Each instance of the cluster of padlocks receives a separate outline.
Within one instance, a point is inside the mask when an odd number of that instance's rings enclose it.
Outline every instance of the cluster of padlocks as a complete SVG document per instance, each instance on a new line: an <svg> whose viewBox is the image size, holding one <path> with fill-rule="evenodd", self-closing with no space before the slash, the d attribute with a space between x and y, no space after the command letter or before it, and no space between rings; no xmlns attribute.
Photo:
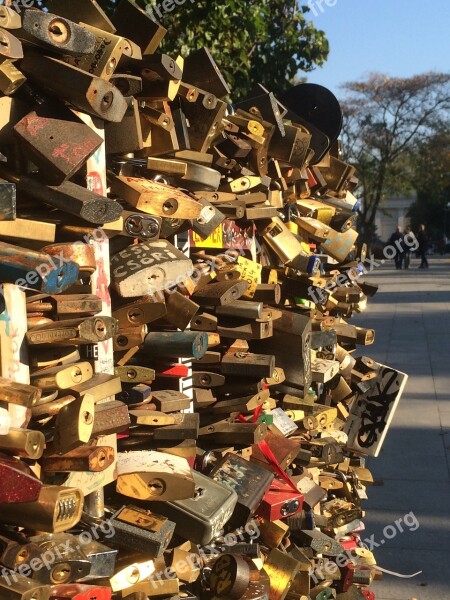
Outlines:
<svg viewBox="0 0 450 600"><path fill-rule="evenodd" d="M375 600L369 585L381 575L371 551L364 544L363 502L372 477L364 461L379 454L407 376L370 359L361 347L374 343L375 333L347 322L378 289L365 278L365 245L358 245L355 169L342 159L339 141L343 114L335 97L321 85L301 84L281 95L258 84L247 98L231 104L232 93L207 48L174 59L158 50L167 31L130 0L120 0L111 20L94 0L48 0L48 10L0 7L0 283L0 600L220 599L245 600Z"/></svg>

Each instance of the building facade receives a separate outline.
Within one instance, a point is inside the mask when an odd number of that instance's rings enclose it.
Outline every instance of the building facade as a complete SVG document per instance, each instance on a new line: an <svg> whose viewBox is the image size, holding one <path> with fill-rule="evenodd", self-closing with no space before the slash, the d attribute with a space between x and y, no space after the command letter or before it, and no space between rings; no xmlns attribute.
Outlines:
<svg viewBox="0 0 450 600"><path fill-rule="evenodd" d="M391 198L385 201L379 209L375 221L377 234L384 242L388 241L390 237L397 227L401 227L403 229L410 224L410 220L408 216L409 209L416 199L415 193L410 195L409 197L403 197Z"/></svg>

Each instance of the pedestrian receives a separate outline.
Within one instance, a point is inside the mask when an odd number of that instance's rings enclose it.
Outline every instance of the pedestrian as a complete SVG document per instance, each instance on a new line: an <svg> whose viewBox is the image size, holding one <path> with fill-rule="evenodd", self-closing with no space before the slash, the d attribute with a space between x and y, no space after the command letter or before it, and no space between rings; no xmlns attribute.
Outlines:
<svg viewBox="0 0 450 600"><path fill-rule="evenodd" d="M421 259L421 263L419 268L425 268L425 269L429 268L427 257L427 253L429 249L429 240L428 235L425 229L425 225L421 224L419 227L419 231L417 235L417 239L419 243L419 255Z"/></svg>
<svg viewBox="0 0 450 600"><path fill-rule="evenodd" d="M404 245L404 236L402 232L400 227L397 227L395 232L390 236L389 242L395 249L395 253L394 258L395 266L397 270L401 270L402 266L403 259Z"/></svg>
<svg viewBox="0 0 450 600"><path fill-rule="evenodd" d="M411 255L411 250L410 246L405 243L404 246L404 255L403 259L404 265L404 269L409 269L410 265ZM407 226L405 230L405 237L409 240L414 237L411 226Z"/></svg>

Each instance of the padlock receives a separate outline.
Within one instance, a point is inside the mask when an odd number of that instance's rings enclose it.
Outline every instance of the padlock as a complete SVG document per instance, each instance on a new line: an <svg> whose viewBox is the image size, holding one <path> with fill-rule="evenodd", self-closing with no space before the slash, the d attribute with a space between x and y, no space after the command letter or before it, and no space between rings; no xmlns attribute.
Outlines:
<svg viewBox="0 0 450 600"><path fill-rule="evenodd" d="M248 461L235 454L229 453L220 461L216 463L213 469L209 474L209 477L231 488L237 493L238 497L237 505L229 522L230 526L234 525L238 526L248 521L259 505L266 491L271 484L274 477L272 473L254 463Z"/></svg>
<svg viewBox="0 0 450 600"><path fill-rule="evenodd" d="M223 127L222 120L225 115L227 107L226 103L220 100L215 95L198 88L199 96L195 102L186 101L184 98L180 98L181 103L181 107L190 124L189 137L191 149L201 152L206 152L210 145L213 138L217 136L221 131Z"/></svg>
<svg viewBox="0 0 450 600"><path fill-rule="evenodd" d="M114 538L114 544L121 548L134 550L152 558L157 558L162 556L170 542L175 528L175 524L166 518L152 511L132 506L125 506L112 515L110 522L115 531Z"/></svg>
<svg viewBox="0 0 450 600"><path fill-rule="evenodd" d="M140 500L181 500L193 497L195 486L194 481L186 459L159 452L147 451L139 451L127 453L119 453L117 465L118 474L117 491L126 496Z"/></svg>
<svg viewBox="0 0 450 600"><path fill-rule="evenodd" d="M117 321L110 317L101 317L97 316L84 319L76 319L57 322L34 328L27 333L27 342L31 345L36 345L51 344L64 346L81 345L106 341L115 335L117 330Z"/></svg>
<svg viewBox="0 0 450 600"><path fill-rule="evenodd" d="M223 338L230 338L246 340L262 340L272 337L273 333L273 325L272 321L264 322L251 321L247 322L229 317L222 317L217 328L217 333Z"/></svg>
<svg viewBox="0 0 450 600"><path fill-rule="evenodd" d="M132 0L122 0L118 5L115 10L112 20L119 34L134 41L142 50L143 56L155 53L168 31L152 18Z"/></svg>
<svg viewBox="0 0 450 600"><path fill-rule="evenodd" d="M48 9L62 16L72 20L78 23L87 23L98 28L111 33L115 33L115 27L96 0L80 0L76 7L68 4L65 0L48 0Z"/></svg>
<svg viewBox="0 0 450 600"><path fill-rule="evenodd" d="M268 432L264 439L265 444L269 446L271 452L276 459L281 468L284 469L293 463L301 449L299 442L288 438L287 439L275 434ZM252 454L250 460L267 469L273 470L273 466L266 457L258 443L252 447Z"/></svg>
<svg viewBox="0 0 450 600"><path fill-rule="evenodd" d="M111 260L113 285L119 294L126 298L147 295L154 295L175 285L180 277L187 277L192 273L193 267L192 262L181 252L168 242L164 240L133 245L113 256Z"/></svg>
<svg viewBox="0 0 450 600"><path fill-rule="evenodd" d="M138 404L147 403L152 399L152 391L149 385L143 384L138 384L138 385L129 387L125 385L121 391L116 396L118 400L125 403L129 406L138 405Z"/></svg>
<svg viewBox="0 0 450 600"><path fill-rule="evenodd" d="M203 443L214 443L251 445L259 442L263 440L267 432L267 426L263 423L252 423L230 422L230 420L223 420L200 428L199 433L199 437Z"/></svg>
<svg viewBox="0 0 450 600"><path fill-rule="evenodd" d="M90 191L70 181L65 182L58 186L47 186L40 183L35 178L24 176L18 176L2 164L0 171L0 176L4 177L14 183L20 193L50 205L91 223L102 224L117 220L123 211L121 205L115 201Z"/></svg>
<svg viewBox="0 0 450 600"><path fill-rule="evenodd" d="M215 562L212 566L209 578L209 585L214 596L220 598L227 598L239 600L248 589L252 576L250 566L250 562L243 557L230 554L222 554Z"/></svg>
<svg viewBox="0 0 450 600"><path fill-rule="evenodd" d="M33 384L42 390L56 390L54 389L64 390L69 388L73 385L83 383L89 381L93 375L93 370L91 364L87 362L81 362L70 365L64 365L55 367L41 371L34 372L31 377Z"/></svg>
<svg viewBox="0 0 450 600"><path fill-rule="evenodd" d="M62 114L60 118L54 118L41 108L30 113L15 125L14 130L16 137L24 151L39 168L40 172L45 175L47 184L60 185L75 174L96 151L104 141L89 127L78 119L70 112ZM60 138L62 130L64 134L64 142Z"/></svg>
<svg viewBox="0 0 450 600"><path fill-rule="evenodd" d="M146 367L137 366L133 364L133 365L115 367L115 375L119 377L122 383L138 384L146 382L150 382L154 380L156 375L154 369Z"/></svg>
<svg viewBox="0 0 450 600"><path fill-rule="evenodd" d="M23 74L12 61L6 60L0 64L0 91L6 95L12 95L26 82L26 78Z"/></svg>
<svg viewBox="0 0 450 600"><path fill-rule="evenodd" d="M183 81L203 90L210 92L219 98L221 98L229 94L230 90L225 80L221 74L218 67L215 62L210 53L206 48L202 48L194 52L191 52L185 62L185 67L183 75Z"/></svg>
<svg viewBox="0 0 450 600"><path fill-rule="evenodd" d="M38 387L20 383L1 377L0 380L0 395L1 401L10 404L14 404L30 408L39 402L42 394Z"/></svg>
<svg viewBox="0 0 450 600"><path fill-rule="evenodd" d="M57 534L43 534L30 537L30 541L38 546L41 555L45 553L51 553L57 557L52 562L49 569L42 568L33 572L32 579L44 584L55 584L72 583L79 578L82 578L89 574L91 568L91 564L81 548L79 546L79 541L76 536L65 533L59 533Z"/></svg>
<svg viewBox="0 0 450 600"><path fill-rule="evenodd" d="M110 578L109 583L112 590L116 592L133 587L140 582L145 582L155 571L155 565L153 560L148 560L138 563L133 563L128 565L114 574L114 576Z"/></svg>
<svg viewBox="0 0 450 600"><path fill-rule="evenodd" d="M100 579L113 577L116 567L116 563L118 552L118 550L111 548L96 540L93 540L83 545L83 550L91 564L90 574L85 577L78 580L81 582L91 582ZM108 540L111 533L111 530L107 532L106 541Z"/></svg>
<svg viewBox="0 0 450 600"><path fill-rule="evenodd" d="M130 423L130 419L127 405L122 402L112 400L95 405L93 429L92 430L91 437L105 436L114 433L119 433L127 430Z"/></svg>
<svg viewBox="0 0 450 600"><path fill-rule="evenodd" d="M45 438L42 432L33 430L10 428L8 434L0 435L0 450L4 450L12 453L16 456L32 459L39 459L43 453L45 445Z"/></svg>
<svg viewBox="0 0 450 600"><path fill-rule="evenodd" d="M20 40L14 35L7 30L1 29L0 32L0 39L1 45L0 54L2 61L7 60L16 61L24 58L23 48Z"/></svg>
<svg viewBox="0 0 450 600"><path fill-rule="evenodd" d="M273 419L273 423L269 426L269 430L273 433L288 437L296 432L298 428L297 426L286 412L282 408L278 407L270 411L270 415Z"/></svg>
<svg viewBox="0 0 450 600"><path fill-rule="evenodd" d="M148 357L163 357L167 356L201 358L206 352L208 345L208 335L204 332L193 332L185 331L183 332L172 332L150 333L145 337L144 346L144 351Z"/></svg>
<svg viewBox="0 0 450 600"><path fill-rule="evenodd" d="M67 531L76 525L81 517L83 505L83 496L79 489L66 487L47 485L43 485L40 491L39 497L36 501L16 504L1 504L2 516L2 522L35 530L45 531L51 533L59 533Z"/></svg>
<svg viewBox="0 0 450 600"><path fill-rule="evenodd" d="M76 282L79 271L78 267L74 262L55 263L50 256L40 252L26 249L1 242L0 247L1 264L0 271L0 279L4 282L10 282L25 288L38 289L43 293L57 294L72 286Z"/></svg>
<svg viewBox="0 0 450 600"><path fill-rule="evenodd" d="M184 59L180 56L175 60L167 56L166 66L169 68L166 70L160 61L167 55L156 55L153 59L153 55L147 55L143 60L141 73L143 81L142 97L145 101L156 102L165 102L174 101L178 93L181 83L181 78L184 65ZM179 145L177 144L171 148L178 151ZM156 67L165 77L153 70ZM157 154L164 154L159 147ZM150 152L153 153L153 148L150 148ZM150 65L147 68L146 64Z"/></svg>
<svg viewBox="0 0 450 600"><path fill-rule="evenodd" d="M268 556L263 568L269 576L270 580L270 597L274 600L284 600L287 595L296 575L300 569L300 563L295 559L279 550L274 548Z"/></svg>
<svg viewBox="0 0 450 600"><path fill-rule="evenodd" d="M8 6L0 6L0 26L6 29L20 29L22 25L22 20L20 14L12 8Z"/></svg>
<svg viewBox="0 0 450 600"><path fill-rule="evenodd" d="M121 390L121 382L119 377L114 376L104 373L100 373L95 375L88 381L84 383L73 385L66 391L76 397L80 397L89 394L94 400L94 404L109 397L119 393Z"/></svg>
<svg viewBox="0 0 450 600"><path fill-rule="evenodd" d="M163 412L171 412L190 409L191 402L190 398L186 394L173 390L158 390L153 392L152 397L152 402L156 405L157 409Z"/></svg>
<svg viewBox="0 0 450 600"><path fill-rule="evenodd" d="M64 454L88 442L92 433L94 422L94 398L88 394L87 394L64 407L60 410L57 416L55 426L55 431L53 441L53 449L60 454Z"/></svg>
<svg viewBox="0 0 450 600"><path fill-rule="evenodd" d="M335 540L329 536L326 535L317 529L308 530L296 531L295 534L296 539L304 546L312 549L317 554L334 557L342 554L344 550L342 546Z"/></svg>
<svg viewBox="0 0 450 600"><path fill-rule="evenodd" d="M169 424L163 427L154 429L152 433L152 438L157 444L166 441L173 441L186 439L197 439L199 432L199 415L197 414L185 413L187 414L178 415L175 424ZM137 433L135 429L133 436Z"/></svg>
<svg viewBox="0 0 450 600"><path fill-rule="evenodd" d="M71 21L49 12L33 11L25 11L22 21L22 28L19 33L20 38L30 44L42 47L46 50L59 53L66 56L73 56L77 57L86 54L90 54L95 51L95 37L90 31Z"/></svg>
<svg viewBox="0 0 450 600"><path fill-rule="evenodd" d="M50 600L50 589L48 586L39 584L28 578L18 573L4 569L0 577L0 598L6 600Z"/></svg>
<svg viewBox="0 0 450 600"><path fill-rule="evenodd" d="M307 129L300 125L289 125L285 123L284 127L285 131L285 136L280 130L275 130L274 134L270 143L269 150L270 156L279 160L300 168L304 165L311 139L311 136Z"/></svg>
<svg viewBox="0 0 450 600"><path fill-rule="evenodd" d="M5 567L13 571L17 571L23 564L28 565L33 558L38 558L40 554L39 549L34 543L28 541L26 537L22 534L8 531L7 533L8 537L4 536L0 536L0 563Z"/></svg>
<svg viewBox="0 0 450 600"><path fill-rule="evenodd" d="M303 495L299 492L295 492L293 488L285 482L275 478L269 488L266 492L256 512L258 516L263 518L268 521L274 521L289 517L301 511L303 506Z"/></svg>
<svg viewBox="0 0 450 600"><path fill-rule="evenodd" d="M61 584L57 585L53 585L50 594L50 600L64 600L68 599L75 600L111 600L112 593L110 588L99 586L76 584Z"/></svg>
<svg viewBox="0 0 450 600"><path fill-rule="evenodd" d="M86 23L82 23L82 27L87 33L92 35L94 39L92 46L89 51L77 56L64 58L67 63L77 68L103 80L108 81L121 63L137 61L143 58L141 52L138 46L134 44L129 40L120 36L110 33Z"/></svg>
<svg viewBox="0 0 450 600"><path fill-rule="evenodd" d="M116 456L113 448L105 446L94 446L84 445L66 453L62 456L57 454L45 454L40 463L43 470L48 473L77 471L100 472L105 470L114 463Z"/></svg>
<svg viewBox="0 0 450 600"><path fill-rule="evenodd" d="M175 533L191 542L202 545L207 544L217 537L231 517L238 500L237 493L228 487L193 470L195 485L194 497L189 499L163 503L154 502L155 509L176 523Z"/></svg>
<svg viewBox="0 0 450 600"><path fill-rule="evenodd" d="M21 67L30 78L62 99L68 101L78 109L106 121L120 122L127 111L127 104L125 99L118 89L108 82L75 66L66 63L57 59L32 52L28 52L25 58L21 63Z"/></svg>
<svg viewBox="0 0 450 600"><path fill-rule="evenodd" d="M102 311L102 306L101 299L97 296L93 294L83 294L48 296L40 294L30 297L27 302L27 314L42 313L47 314L62 320L66 319L71 316L94 316Z"/></svg>
<svg viewBox="0 0 450 600"><path fill-rule="evenodd" d="M312 274L317 271L318 260L315 256L307 254L294 234L288 230L286 226L279 217L273 217L269 223L263 222L258 226L261 235L269 246L277 255L284 264L288 264L305 272Z"/></svg>
<svg viewBox="0 0 450 600"><path fill-rule="evenodd" d="M249 287L248 281L239 280L236 281L212 283L206 286L197 289L193 295L193 299L202 306L214 306L230 304L235 300L237 300L243 296Z"/></svg>
<svg viewBox="0 0 450 600"><path fill-rule="evenodd" d="M32 502L38 499L42 484L36 477L27 464L15 458L4 455L0 455L0 474L2 481L2 488L0 491L0 503Z"/></svg>

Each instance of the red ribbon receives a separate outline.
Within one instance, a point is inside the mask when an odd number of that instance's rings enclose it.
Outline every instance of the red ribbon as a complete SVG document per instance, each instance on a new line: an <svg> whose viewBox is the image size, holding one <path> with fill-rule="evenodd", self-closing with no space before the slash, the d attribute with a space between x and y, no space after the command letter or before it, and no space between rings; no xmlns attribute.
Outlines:
<svg viewBox="0 0 450 600"><path fill-rule="evenodd" d="M271 465L276 473L291 489L297 493L299 493L299 490L291 479L283 469L275 456L272 451L270 447L265 440L260 441L257 446L259 447L264 456Z"/></svg>
<svg viewBox="0 0 450 600"><path fill-rule="evenodd" d="M255 423L259 420L258 419L260 416L263 409L263 405L261 404L259 405L258 405L254 411L253 418L253 423Z"/></svg>

